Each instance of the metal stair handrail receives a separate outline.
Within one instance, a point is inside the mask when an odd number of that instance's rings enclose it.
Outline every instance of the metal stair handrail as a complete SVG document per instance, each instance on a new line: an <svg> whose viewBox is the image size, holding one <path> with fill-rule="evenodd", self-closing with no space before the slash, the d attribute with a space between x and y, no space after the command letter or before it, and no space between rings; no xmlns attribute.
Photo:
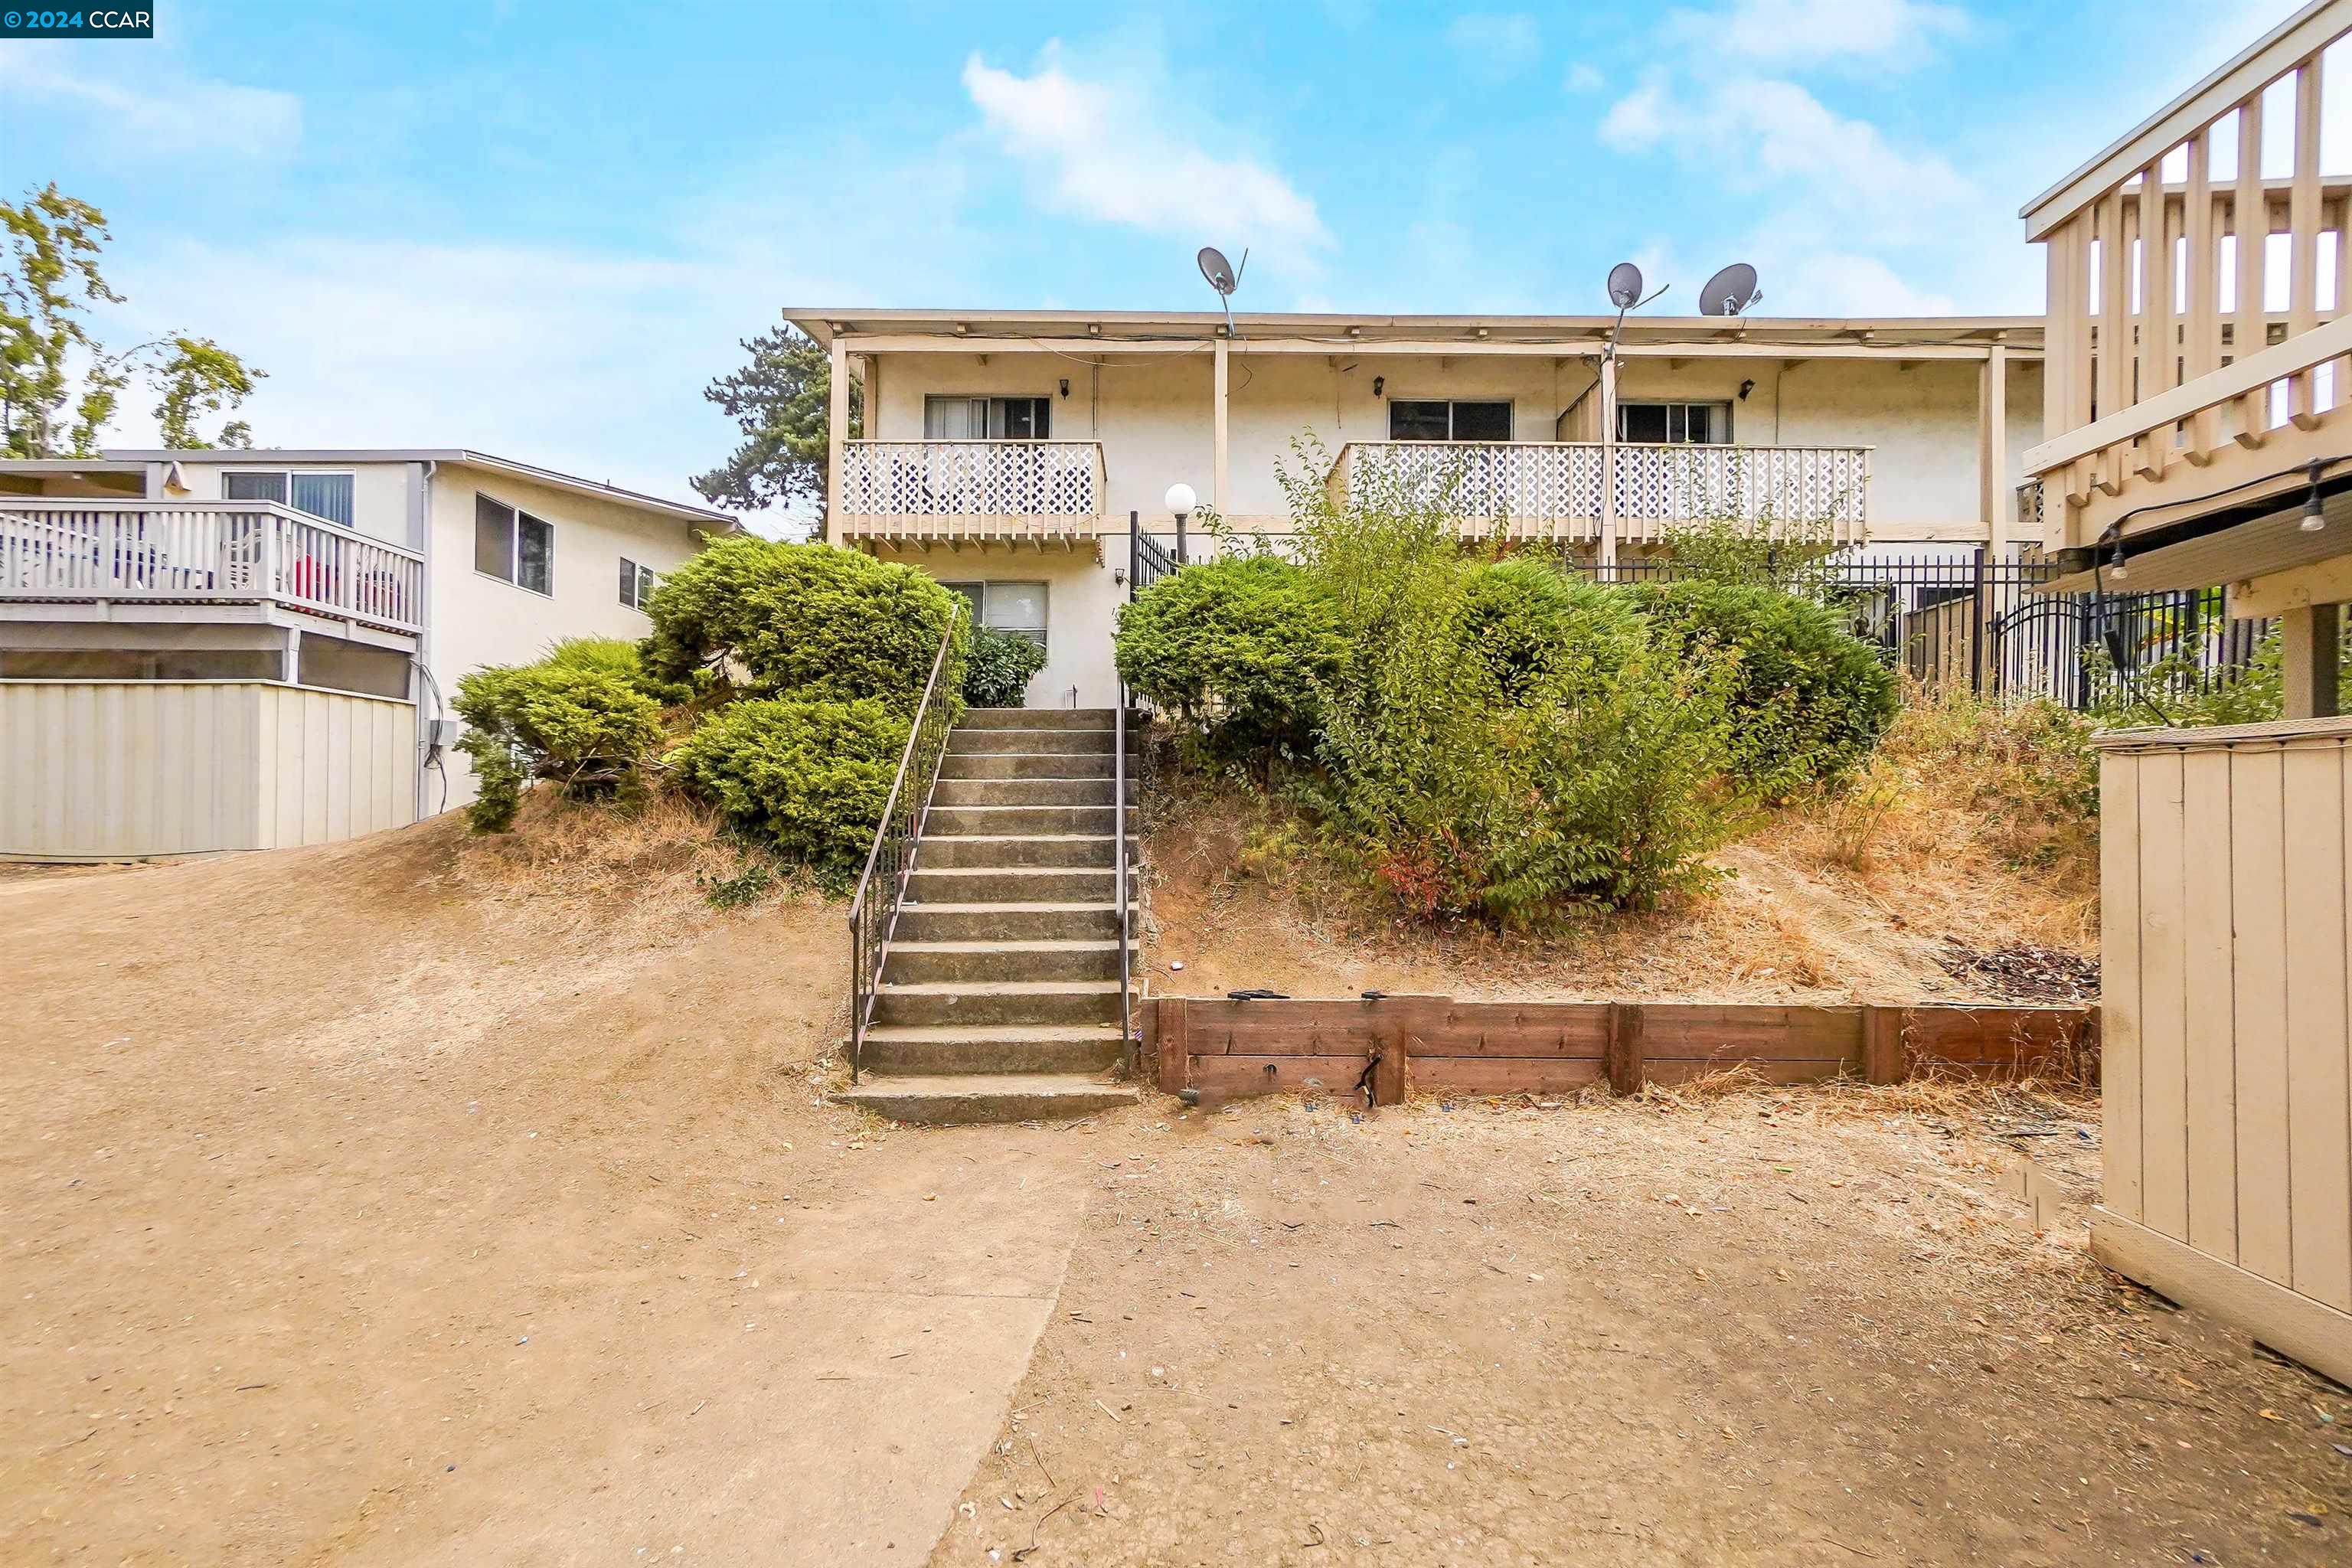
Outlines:
<svg viewBox="0 0 2352 1568"><path fill-rule="evenodd" d="M850 1081L855 1085L860 1073L864 1041L878 1002L881 975L953 721L955 700L941 680L960 623L951 621L934 659L847 918L852 949Z"/></svg>

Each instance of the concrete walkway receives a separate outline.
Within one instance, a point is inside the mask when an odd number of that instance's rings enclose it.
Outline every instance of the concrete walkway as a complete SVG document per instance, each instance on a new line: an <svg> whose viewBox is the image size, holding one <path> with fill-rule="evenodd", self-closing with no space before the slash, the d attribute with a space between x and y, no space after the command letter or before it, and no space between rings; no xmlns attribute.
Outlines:
<svg viewBox="0 0 2352 1568"><path fill-rule="evenodd" d="M887 1150L857 1156L862 1194L793 1215L772 1271L748 1302L771 1360L747 1360L740 1335L718 1334L700 1355L614 1369L646 1400L677 1411L708 1400L692 1421L666 1423L663 1437L616 1433L619 1481L563 1495L514 1499L478 1533L435 1542L438 1560L467 1563L494 1545L507 1562L921 1564L951 1518L958 1496L994 1439L1055 1301L1086 1207L1085 1139L1064 1131L992 1126L892 1137ZM399 1561L395 1541L373 1543Z"/></svg>

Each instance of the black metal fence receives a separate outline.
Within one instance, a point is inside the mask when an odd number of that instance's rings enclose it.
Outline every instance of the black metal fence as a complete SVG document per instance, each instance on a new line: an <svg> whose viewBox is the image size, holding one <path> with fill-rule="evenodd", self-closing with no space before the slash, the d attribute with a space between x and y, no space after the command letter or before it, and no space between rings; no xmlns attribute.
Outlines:
<svg viewBox="0 0 2352 1568"><path fill-rule="evenodd" d="M1981 549L1885 559L1836 558L1770 572L1776 584L1825 601L1844 617L1851 630L1931 690L1961 690L2009 701L2045 698L2079 710L2123 708L2129 700L2127 677L2158 672L2169 696L2209 691L2238 679L2252 665L2274 622L2228 619L2221 588L2141 593L2048 593L2042 588L2060 574L2054 564L2041 561L1997 562ZM1702 575L1697 569L1671 561L1574 568L1592 580L1660 583Z"/></svg>
<svg viewBox="0 0 2352 1568"><path fill-rule="evenodd" d="M1170 551L1141 528L1139 513L1130 511L1130 543L1129 599L1177 569L1179 562Z"/></svg>

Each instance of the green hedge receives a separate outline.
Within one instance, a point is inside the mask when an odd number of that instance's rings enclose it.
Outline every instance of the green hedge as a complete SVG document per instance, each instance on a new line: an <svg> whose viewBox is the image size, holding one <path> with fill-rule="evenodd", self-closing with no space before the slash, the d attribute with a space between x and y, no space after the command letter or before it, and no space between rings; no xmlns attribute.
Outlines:
<svg viewBox="0 0 2352 1568"><path fill-rule="evenodd" d="M574 639L555 645L547 658L530 665L483 667L460 679L452 706L468 728L457 744L473 761L478 792L467 816L477 831L503 831L511 825L524 784L545 779L572 798L607 798L637 786L641 761L661 738L660 703L646 690L628 644L608 639Z"/></svg>
<svg viewBox="0 0 2352 1568"><path fill-rule="evenodd" d="M1147 588L1120 612L1116 639L1117 668L1133 690L1190 727L1213 755L1233 759L1265 752L1308 752L1315 743L1317 687L1335 674L1346 654L1336 605L1298 566L1271 556L1240 556L1185 566Z"/></svg>
<svg viewBox="0 0 2352 1568"><path fill-rule="evenodd" d="M783 859L812 868L835 886L855 878L870 847L907 740L908 719L879 700L755 700L734 702L703 721L669 759L689 791L719 807L735 826L773 847Z"/></svg>
<svg viewBox="0 0 2352 1568"><path fill-rule="evenodd" d="M1464 601L1464 640L1489 671L1500 694L1517 703L1539 692L1571 698L1601 694L1612 677L1648 645L1648 633L1641 618L1622 594L1572 578L1543 561L1508 560L1470 569Z"/></svg>
<svg viewBox="0 0 2352 1568"><path fill-rule="evenodd" d="M961 597L915 569L829 545L780 543L746 536L716 541L661 581L647 607L656 630L642 645L643 664L655 679L677 683L722 673L740 679L752 695L846 701L872 699L909 713L918 703L943 635L958 627L948 690L960 692L971 620Z"/></svg>
<svg viewBox="0 0 2352 1568"><path fill-rule="evenodd" d="M962 692L964 703L971 707L1014 708L1024 706L1026 685L1045 663L1046 650L1033 640L1019 635L982 628L975 631L966 667Z"/></svg>
<svg viewBox="0 0 2352 1568"><path fill-rule="evenodd" d="M1689 657L1705 646L1737 655L1737 680L1732 696L1731 766L1743 784L1768 798L1785 798L1811 783L1835 779L1868 754L1901 704L1898 679L1870 647L1845 631L1829 610L1811 600L1770 589L1708 581L1638 585L1628 591L1636 608L1657 627L1664 645Z"/></svg>

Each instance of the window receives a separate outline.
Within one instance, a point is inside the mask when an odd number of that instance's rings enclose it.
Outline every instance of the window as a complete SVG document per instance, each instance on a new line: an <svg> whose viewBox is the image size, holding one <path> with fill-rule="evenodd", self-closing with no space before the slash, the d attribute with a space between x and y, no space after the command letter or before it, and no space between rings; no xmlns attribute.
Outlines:
<svg viewBox="0 0 2352 1568"><path fill-rule="evenodd" d="M324 472L296 470L227 470L223 473L223 495L225 500L274 501L347 528L353 526L354 475L349 472Z"/></svg>
<svg viewBox="0 0 2352 1568"><path fill-rule="evenodd" d="M619 599L622 604L642 610L646 608L658 580L656 574L649 568L622 557L619 561Z"/></svg>
<svg viewBox="0 0 2352 1568"><path fill-rule="evenodd" d="M1507 402L1482 402L1396 399L1390 402L1390 439L1402 441L1508 442L1511 438L1512 405Z"/></svg>
<svg viewBox="0 0 2352 1568"><path fill-rule="evenodd" d="M976 625L1025 637L1043 648L1047 646L1047 585L1042 582L950 582L943 585L965 596L971 605Z"/></svg>
<svg viewBox="0 0 2352 1568"><path fill-rule="evenodd" d="M1730 441L1731 404L1727 402L1619 403L1619 438L1627 442L1664 444L1725 444Z"/></svg>
<svg viewBox="0 0 2352 1568"><path fill-rule="evenodd" d="M931 395L925 397L924 437L931 440L1047 439L1050 433L1050 398L1040 396L992 396Z"/></svg>
<svg viewBox="0 0 2352 1568"><path fill-rule="evenodd" d="M541 595L551 595L552 531L551 523L478 493L475 551L476 571Z"/></svg>

